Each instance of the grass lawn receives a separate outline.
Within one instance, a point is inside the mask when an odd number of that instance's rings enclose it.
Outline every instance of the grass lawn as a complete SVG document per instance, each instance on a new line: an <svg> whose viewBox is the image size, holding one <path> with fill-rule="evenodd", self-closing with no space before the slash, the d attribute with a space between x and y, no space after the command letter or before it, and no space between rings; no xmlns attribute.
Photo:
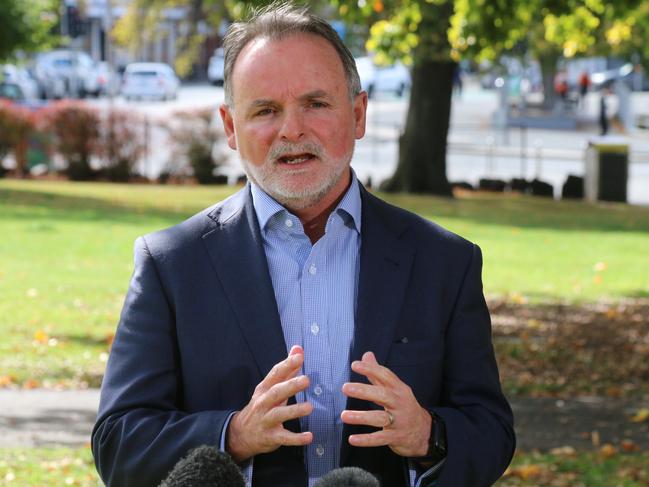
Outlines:
<svg viewBox="0 0 649 487"><path fill-rule="evenodd" d="M0 334L0 386L47 387L98 386L132 269L132 245L136 236L174 224L234 191L228 187L178 187L0 180ZM587 302L649 297L649 209L613 204L592 206L577 202L566 203L526 197L475 195L452 200L420 196L388 196L393 203L412 210L478 243L483 248L485 293L513 302Z"/></svg>
<svg viewBox="0 0 649 487"><path fill-rule="evenodd" d="M620 453L614 450L603 450L596 452L561 454L531 454L517 453L510 467L503 478L494 485L498 487L511 487L518 486L535 487L541 485L547 486L576 487L584 486L591 487L641 487L649 484L649 453ZM93 463L89 447L74 449L62 448L0 449L0 486L40 487L49 486L64 486L68 485L88 487L101 485Z"/></svg>

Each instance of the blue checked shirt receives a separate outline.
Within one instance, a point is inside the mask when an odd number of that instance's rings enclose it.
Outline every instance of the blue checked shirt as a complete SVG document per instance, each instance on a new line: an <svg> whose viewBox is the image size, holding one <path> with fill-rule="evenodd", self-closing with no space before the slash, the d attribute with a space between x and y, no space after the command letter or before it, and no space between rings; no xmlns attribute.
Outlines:
<svg viewBox="0 0 649 487"><path fill-rule="evenodd" d="M349 380L350 366L349 358L354 330L360 259L361 200L357 178L352 171L352 182L347 192L327 220L324 234L313 246L304 231L299 218L289 212L255 184L251 184L253 203L259 224L286 345L288 350L295 344L304 348L303 374L310 378L310 387L296 396L298 402L310 401L314 407L310 415L300 419L302 431L312 431L314 441L306 447L305 458L310 487L323 475L338 467L343 426L340 416L348 400L341 390L343 384ZM243 467L247 486L251 485L253 460ZM225 432L229 423L228 417L221 439L221 450L225 447ZM416 470L410 468L411 485L415 485Z"/></svg>
<svg viewBox="0 0 649 487"><path fill-rule="evenodd" d="M360 259L361 200L358 184L354 179L348 191L327 220L324 236L313 245L305 234L300 220L289 212L256 186L252 185L253 204L257 214L287 349L300 344L304 349L303 373L310 378L310 387L296 396L297 402L308 401L315 407L308 417L301 418L301 431L312 431L314 440L306 449L305 455L310 487L320 477L338 466L343 425L340 416L345 407L347 397L341 392L342 385L349 380L349 357L354 329L354 318Z"/></svg>

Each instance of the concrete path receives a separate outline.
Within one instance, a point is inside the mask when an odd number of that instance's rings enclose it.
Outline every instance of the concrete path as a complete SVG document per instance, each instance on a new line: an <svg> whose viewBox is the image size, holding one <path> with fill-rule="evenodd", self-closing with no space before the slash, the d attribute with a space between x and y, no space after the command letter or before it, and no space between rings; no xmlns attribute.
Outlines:
<svg viewBox="0 0 649 487"><path fill-rule="evenodd" d="M585 398L567 400L524 398L513 401L519 449L526 451L536 448L543 451L556 447L569 445L578 449L594 449L593 437L599 438L601 444L607 443L618 444L625 439L633 440L642 450L649 451L649 420L642 423L632 423L629 419L638 409L649 405L605 398ZM99 390L64 391L34 390L29 391L0 389L0 447L81 446L90 442L90 433L95 420L99 396Z"/></svg>

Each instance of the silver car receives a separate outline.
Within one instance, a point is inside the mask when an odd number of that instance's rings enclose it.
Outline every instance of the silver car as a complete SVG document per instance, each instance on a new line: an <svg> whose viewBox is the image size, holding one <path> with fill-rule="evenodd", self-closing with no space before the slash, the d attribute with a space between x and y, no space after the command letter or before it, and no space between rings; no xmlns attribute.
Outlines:
<svg viewBox="0 0 649 487"><path fill-rule="evenodd" d="M174 71L169 65L162 63L130 63L126 68L123 76L122 91L122 95L128 100L132 99L153 98L164 100L175 99L177 95L180 84L180 82Z"/></svg>

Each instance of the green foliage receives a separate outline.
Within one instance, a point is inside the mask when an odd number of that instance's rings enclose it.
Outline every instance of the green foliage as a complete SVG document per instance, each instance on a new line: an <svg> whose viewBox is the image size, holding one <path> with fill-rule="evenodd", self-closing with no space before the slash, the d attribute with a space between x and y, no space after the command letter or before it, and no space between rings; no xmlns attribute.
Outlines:
<svg viewBox="0 0 649 487"><path fill-rule="evenodd" d="M58 8L60 3L56 0L3 0L0 10L0 61L12 59L18 50L33 51L45 48L57 41L57 37L51 31L58 22Z"/></svg>

